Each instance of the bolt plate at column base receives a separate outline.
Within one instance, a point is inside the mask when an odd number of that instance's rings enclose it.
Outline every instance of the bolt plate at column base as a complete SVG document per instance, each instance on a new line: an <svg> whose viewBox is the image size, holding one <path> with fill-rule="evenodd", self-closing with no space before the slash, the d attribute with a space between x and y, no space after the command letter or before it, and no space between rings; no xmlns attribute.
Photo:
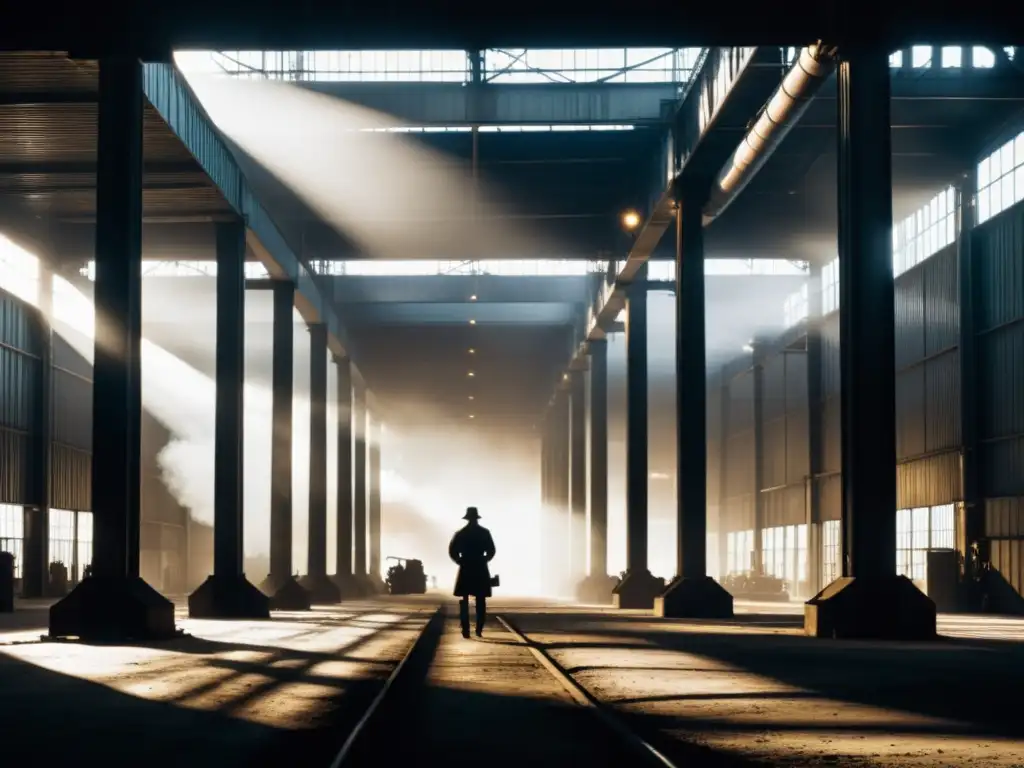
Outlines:
<svg viewBox="0 0 1024 768"><path fill-rule="evenodd" d="M316 604L336 604L341 602L341 594L339 588L330 577L325 574L314 575L309 574L299 577L298 582L310 595L311 603Z"/></svg>

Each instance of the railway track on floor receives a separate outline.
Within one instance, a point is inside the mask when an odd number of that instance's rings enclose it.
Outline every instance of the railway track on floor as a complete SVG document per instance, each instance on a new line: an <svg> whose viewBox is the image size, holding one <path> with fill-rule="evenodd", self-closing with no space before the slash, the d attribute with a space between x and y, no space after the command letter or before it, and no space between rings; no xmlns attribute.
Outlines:
<svg viewBox="0 0 1024 768"><path fill-rule="evenodd" d="M402 698L416 695L427 683L430 667L439 646L447 621L446 607L441 606L429 619L404 657L400 660L331 763L329 768L353 768L381 763L381 742L394 737L393 723L402 719L395 714L409 701ZM576 705L590 713L594 718L598 727L607 730L625 753L630 755L629 767L678 768L676 764L624 722L622 718L583 687L540 646L522 633L508 617L499 615L493 618L516 642L530 653L539 667L546 671L568 694ZM543 763L542 755L538 754L537 764ZM376 754L376 760L367 756Z"/></svg>

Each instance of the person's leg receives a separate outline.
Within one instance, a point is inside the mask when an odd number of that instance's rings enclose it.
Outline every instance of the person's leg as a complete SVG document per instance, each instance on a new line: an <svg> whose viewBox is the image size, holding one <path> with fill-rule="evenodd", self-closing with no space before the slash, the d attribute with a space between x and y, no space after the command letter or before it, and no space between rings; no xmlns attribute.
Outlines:
<svg viewBox="0 0 1024 768"><path fill-rule="evenodd" d="M467 595L460 598L460 622L463 636L469 638L469 599Z"/></svg>
<svg viewBox="0 0 1024 768"><path fill-rule="evenodd" d="M481 637L486 618L486 597L482 595L476 597L476 635Z"/></svg>

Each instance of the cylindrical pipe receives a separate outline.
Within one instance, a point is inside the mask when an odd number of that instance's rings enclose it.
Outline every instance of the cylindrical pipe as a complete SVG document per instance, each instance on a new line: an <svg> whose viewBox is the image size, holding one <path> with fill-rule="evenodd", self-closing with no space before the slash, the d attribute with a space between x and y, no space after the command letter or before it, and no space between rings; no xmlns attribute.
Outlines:
<svg viewBox="0 0 1024 768"><path fill-rule="evenodd" d="M833 48L820 43L802 48L795 63L730 158L720 171L703 211L703 221L705 225L723 213L756 174L802 115L816 93L835 69L836 60Z"/></svg>

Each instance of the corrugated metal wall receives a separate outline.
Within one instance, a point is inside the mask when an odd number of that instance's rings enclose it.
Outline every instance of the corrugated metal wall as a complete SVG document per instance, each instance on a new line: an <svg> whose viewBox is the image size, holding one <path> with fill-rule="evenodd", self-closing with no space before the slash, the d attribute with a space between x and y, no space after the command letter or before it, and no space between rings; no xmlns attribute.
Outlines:
<svg viewBox="0 0 1024 768"><path fill-rule="evenodd" d="M51 502L53 507L65 509L91 510L92 379L91 364L61 336L53 334L53 435L51 469Z"/></svg>
<svg viewBox="0 0 1024 768"><path fill-rule="evenodd" d="M0 503L23 504L31 503L31 440L40 369L40 345L35 311L8 293L0 290Z"/></svg>
<svg viewBox="0 0 1024 768"><path fill-rule="evenodd" d="M724 394L728 399L726 445L724 455L728 458L723 469L725 475L724 490L725 498L721 501L727 530L741 530L753 528L755 513L754 505L755 465L754 425L754 382L753 371L748 369L726 383Z"/></svg>
<svg viewBox="0 0 1024 768"><path fill-rule="evenodd" d="M952 503L962 500L959 337L960 332L958 286L957 246L952 244L896 278L896 332L897 501L899 508L921 507Z"/></svg>
<svg viewBox="0 0 1024 768"><path fill-rule="evenodd" d="M973 245L979 301L977 323L980 478L983 496L992 497L1024 496L1024 205L1019 204L977 228Z"/></svg>

